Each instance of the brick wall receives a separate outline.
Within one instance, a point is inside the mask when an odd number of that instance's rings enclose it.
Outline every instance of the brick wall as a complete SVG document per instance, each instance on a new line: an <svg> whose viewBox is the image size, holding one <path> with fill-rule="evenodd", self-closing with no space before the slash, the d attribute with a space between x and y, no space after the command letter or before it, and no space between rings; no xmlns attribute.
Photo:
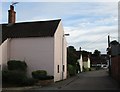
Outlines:
<svg viewBox="0 0 120 92"><path fill-rule="evenodd" d="M115 79L120 83L120 55L118 56L112 57L111 60L111 76Z"/></svg>

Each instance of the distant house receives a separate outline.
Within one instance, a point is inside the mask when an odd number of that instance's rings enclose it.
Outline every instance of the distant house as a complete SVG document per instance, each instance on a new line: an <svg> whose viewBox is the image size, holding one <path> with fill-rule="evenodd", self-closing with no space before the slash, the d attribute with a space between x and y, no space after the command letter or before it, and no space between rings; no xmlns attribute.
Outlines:
<svg viewBox="0 0 120 92"><path fill-rule="evenodd" d="M90 58L91 58L91 66L94 66L92 67L96 66L103 67L104 65L108 65L108 59L107 54L102 54L98 57L96 57L93 53Z"/></svg>
<svg viewBox="0 0 120 92"><path fill-rule="evenodd" d="M15 16L14 7L11 5L10 7L9 14L11 14L9 19L9 23L7 24L1 24L2 26L2 41L0 47L1 58L0 59L2 63L2 69L5 69L8 60L21 60L26 62L28 66L28 73L27 71L28 76L31 76L31 72L37 70L46 70L48 73L48 75L53 75L54 77L54 81L58 81L64 79L66 79L67 75L67 62L66 57L67 55L66 41L62 24L61 19L55 20L41 21L29 22L15 23Z"/></svg>
<svg viewBox="0 0 120 92"><path fill-rule="evenodd" d="M83 67L86 68L90 68L90 62L91 64L89 56L87 57L83 57Z"/></svg>
<svg viewBox="0 0 120 92"><path fill-rule="evenodd" d="M83 62L82 53L80 56L80 59L78 59L79 67L80 67L80 71L78 71L78 73L81 72L83 72Z"/></svg>
<svg viewBox="0 0 120 92"><path fill-rule="evenodd" d="M83 70L83 68L90 68L91 64L91 61L89 56L90 54L90 52L82 51L76 51L76 54L78 58L78 61L80 65L81 73Z"/></svg>

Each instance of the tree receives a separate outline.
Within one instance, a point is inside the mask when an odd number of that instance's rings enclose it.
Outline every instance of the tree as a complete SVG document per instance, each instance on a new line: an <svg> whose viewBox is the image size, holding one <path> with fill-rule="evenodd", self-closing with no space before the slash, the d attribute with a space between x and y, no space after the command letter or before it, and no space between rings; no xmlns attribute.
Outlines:
<svg viewBox="0 0 120 92"><path fill-rule="evenodd" d="M112 40L114 41L110 42L110 44L115 45L119 45L119 41L118 43L116 40Z"/></svg>
<svg viewBox="0 0 120 92"><path fill-rule="evenodd" d="M67 59L68 67L68 71L70 75L75 75L77 70L78 70L77 61L78 58L76 52L76 48L75 50L74 46L69 46L67 49Z"/></svg>
<svg viewBox="0 0 120 92"><path fill-rule="evenodd" d="M67 49L67 63L72 65L75 66L76 66L77 59L76 50L73 46L69 46Z"/></svg>
<svg viewBox="0 0 120 92"><path fill-rule="evenodd" d="M75 46L69 46L68 49L68 51L75 53L76 51L77 50L73 47Z"/></svg>
<svg viewBox="0 0 120 92"><path fill-rule="evenodd" d="M93 54L98 57L100 56L101 52L99 50L95 50Z"/></svg>

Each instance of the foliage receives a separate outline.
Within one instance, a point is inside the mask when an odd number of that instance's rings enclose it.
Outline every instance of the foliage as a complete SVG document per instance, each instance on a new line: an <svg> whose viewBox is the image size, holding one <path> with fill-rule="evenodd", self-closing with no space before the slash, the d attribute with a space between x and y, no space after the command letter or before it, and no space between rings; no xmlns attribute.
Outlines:
<svg viewBox="0 0 120 92"><path fill-rule="evenodd" d="M110 41L110 44L115 45L119 45L119 42L115 40L114 39L111 43Z"/></svg>
<svg viewBox="0 0 120 92"><path fill-rule="evenodd" d="M46 71L44 70L36 70L38 71L33 71L32 74L32 76L34 79L45 80L53 79L55 77L51 76L48 76Z"/></svg>
<svg viewBox="0 0 120 92"><path fill-rule="evenodd" d="M35 84L36 80L32 78L28 78L26 75L25 71L27 70L27 64L25 62L17 60L11 60L7 62L8 67L7 65L8 69L9 70L2 71L2 78L3 84L15 84L17 86L30 86Z"/></svg>
<svg viewBox="0 0 120 92"><path fill-rule="evenodd" d="M40 75L45 76L47 75L47 72L44 70L37 70L32 72L32 76L34 76L35 77Z"/></svg>
<svg viewBox="0 0 120 92"><path fill-rule="evenodd" d="M54 77L52 76L47 76L49 75L44 76L42 75L38 75L40 76L35 78L41 80L47 80L54 79Z"/></svg>
<svg viewBox="0 0 120 92"><path fill-rule="evenodd" d="M68 71L70 76L72 76L76 74L76 70L74 66L69 64L68 65Z"/></svg>
<svg viewBox="0 0 120 92"><path fill-rule="evenodd" d="M31 86L35 84L38 80L33 78L26 78L26 80L25 78L21 84L21 86Z"/></svg>
<svg viewBox="0 0 120 92"><path fill-rule="evenodd" d="M74 46L70 46L69 45L68 50L72 52L76 52L76 48L75 50Z"/></svg>
<svg viewBox="0 0 120 92"><path fill-rule="evenodd" d="M73 46L69 46L67 49L67 63L72 65L75 66L76 66L77 60L78 58L76 54L76 50Z"/></svg>
<svg viewBox="0 0 120 92"><path fill-rule="evenodd" d="M95 50L93 54L97 57L99 57L101 53L99 50Z"/></svg>
<svg viewBox="0 0 120 92"><path fill-rule="evenodd" d="M26 75L22 72L18 71L20 72L13 70L15 71L5 70L7 71L2 71L2 79L3 83L8 83L17 84L21 84L24 80L25 78L26 80Z"/></svg>
<svg viewBox="0 0 120 92"><path fill-rule="evenodd" d="M8 70L17 70L26 71L27 67L27 64L25 62L17 60L11 60L7 62L8 68Z"/></svg>

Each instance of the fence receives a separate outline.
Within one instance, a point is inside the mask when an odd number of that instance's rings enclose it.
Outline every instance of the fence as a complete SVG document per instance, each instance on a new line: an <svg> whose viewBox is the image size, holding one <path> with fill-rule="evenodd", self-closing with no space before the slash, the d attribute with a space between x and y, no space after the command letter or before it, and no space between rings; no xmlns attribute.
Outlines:
<svg viewBox="0 0 120 92"><path fill-rule="evenodd" d="M111 58L111 76L115 79L120 83L120 54L119 56L115 56Z"/></svg>

